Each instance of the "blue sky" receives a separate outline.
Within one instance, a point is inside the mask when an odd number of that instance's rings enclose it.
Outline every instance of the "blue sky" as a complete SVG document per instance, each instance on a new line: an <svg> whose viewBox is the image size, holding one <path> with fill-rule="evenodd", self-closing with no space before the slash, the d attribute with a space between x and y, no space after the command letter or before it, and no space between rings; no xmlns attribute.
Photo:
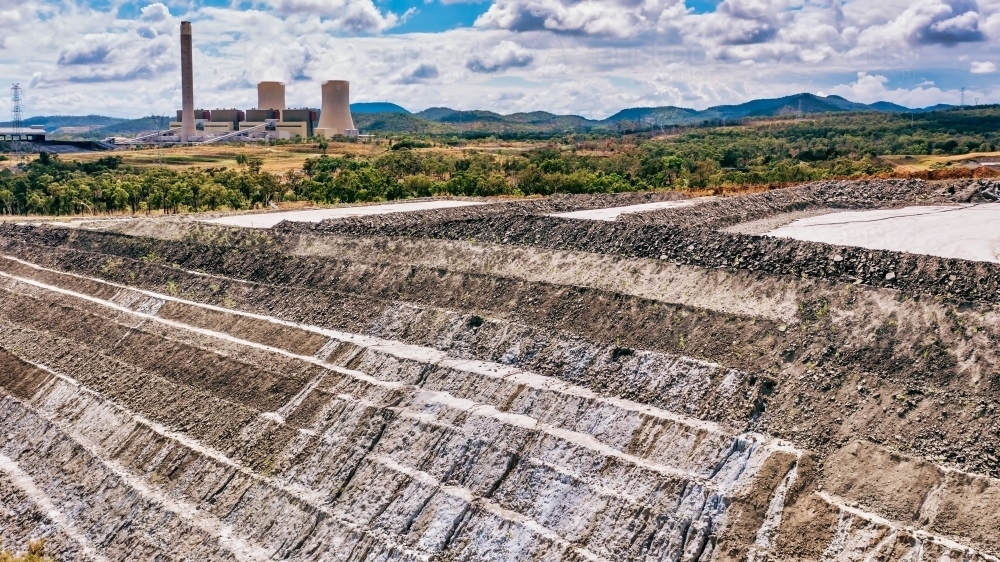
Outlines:
<svg viewBox="0 0 1000 562"><path fill-rule="evenodd" d="M445 5L438 2L426 3L421 1L403 0L393 0L383 4L390 10L397 13L403 13L414 8L418 12L401 25L388 31L390 33L416 33L441 32L460 27L471 27L475 22L490 6L486 3L461 3Z"/></svg>
<svg viewBox="0 0 1000 562"><path fill-rule="evenodd" d="M887 100L913 107L958 102L965 86L967 103L999 103L1000 95L996 82L1000 37L1000 0L560 0L0 0L0 47L0 79L23 83L28 114L93 113L133 116L172 111L179 99L177 28L182 18L195 23L196 93L199 105L207 107L253 107L256 81L285 80L292 105L317 106L319 85L325 79L351 79L354 101L393 101L413 110L439 106L507 112L539 110L603 117L626 107L668 105L701 108L802 92L837 94L861 102ZM0 97L0 113L8 103Z"/></svg>

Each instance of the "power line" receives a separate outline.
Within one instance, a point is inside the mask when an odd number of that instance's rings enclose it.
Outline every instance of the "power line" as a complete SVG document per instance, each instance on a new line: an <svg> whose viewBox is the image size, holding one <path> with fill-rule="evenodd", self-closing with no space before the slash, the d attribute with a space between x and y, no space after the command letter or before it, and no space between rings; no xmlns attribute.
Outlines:
<svg viewBox="0 0 1000 562"><path fill-rule="evenodd" d="M22 100L22 90L18 83L14 83L11 88L11 94L12 108L11 112L13 133L12 152L17 162L23 162L25 149L21 139L23 134L23 112L21 104Z"/></svg>

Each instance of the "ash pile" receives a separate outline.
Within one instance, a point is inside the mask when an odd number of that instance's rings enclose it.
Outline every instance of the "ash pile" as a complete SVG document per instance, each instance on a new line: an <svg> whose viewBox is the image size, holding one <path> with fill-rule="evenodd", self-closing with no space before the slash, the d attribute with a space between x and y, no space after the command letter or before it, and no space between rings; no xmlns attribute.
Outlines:
<svg viewBox="0 0 1000 562"><path fill-rule="evenodd" d="M772 235L777 230L837 213L895 213L916 207L993 209L996 183L875 180L826 182L750 195L687 201L678 193L579 196L352 218L258 230L143 218L68 229L42 225L0 225L0 327L0 549L19 550L38 537L58 560L686 560L995 560L1000 554L998 518L1000 363L996 350L1000 273L995 262L826 243ZM666 208L617 214L615 220L585 220L552 215L653 204Z"/></svg>

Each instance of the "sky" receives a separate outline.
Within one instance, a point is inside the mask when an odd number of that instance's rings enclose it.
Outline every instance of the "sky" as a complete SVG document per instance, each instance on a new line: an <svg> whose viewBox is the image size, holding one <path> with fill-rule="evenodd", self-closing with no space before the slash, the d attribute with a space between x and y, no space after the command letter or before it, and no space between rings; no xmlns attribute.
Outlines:
<svg viewBox="0 0 1000 562"><path fill-rule="evenodd" d="M502 113L537 110L602 118L628 107L677 106L698 109L802 92L840 96L859 102L889 101L912 107L961 103L964 87L966 104L1000 103L997 67L1000 62L1000 0L159 0L0 0L0 84L21 83L26 116L95 114L128 117L172 113L180 104L179 23L191 20L194 29L196 106L203 109L256 106L256 82L268 79L286 82L289 107L318 107L321 82L332 79L351 80L351 101L390 101L413 111L434 107L493 110ZM10 96L0 94L0 122L10 110Z"/></svg>

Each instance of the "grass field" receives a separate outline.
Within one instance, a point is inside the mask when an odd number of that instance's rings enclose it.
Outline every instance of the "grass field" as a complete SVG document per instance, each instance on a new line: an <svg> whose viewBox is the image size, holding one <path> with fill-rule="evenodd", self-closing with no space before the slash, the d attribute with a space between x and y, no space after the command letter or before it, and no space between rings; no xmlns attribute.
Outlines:
<svg viewBox="0 0 1000 562"><path fill-rule="evenodd" d="M323 153L315 143L294 145L265 146L255 145L216 145L133 149L117 151L112 153L100 152L70 154L60 157L67 161L92 162L109 155L122 156L125 165L141 168L146 167L165 167L179 170L191 168L238 168L236 157L241 154L251 158L259 158L263 163L260 170L281 175L291 170L301 170L306 159L319 157ZM501 153L517 153L540 145L539 143L523 142L505 142L477 143L473 142L463 147L438 147L419 150L423 152L460 152L467 150ZM346 143L330 143L327 154L331 156L340 156L352 154L371 158L390 150L386 144Z"/></svg>
<svg viewBox="0 0 1000 562"><path fill-rule="evenodd" d="M261 171L283 174L291 170L301 170L306 160L323 154L317 144L280 145L276 146L219 144L215 145L132 149L112 152L99 152L68 154L60 157L66 161L92 162L109 155L121 156L125 165L138 168L163 167L179 170L193 168L238 168L236 157L241 154L262 160ZM444 152L453 154L471 150L501 154L518 153L545 145L543 142L521 141L506 142L488 141L471 141L460 147L437 146L418 150L424 153ZM353 143L337 143L331 142L326 153L331 157L351 154L369 158L376 157L390 150L387 144ZM606 155L605 151L595 150L593 155Z"/></svg>
<svg viewBox="0 0 1000 562"><path fill-rule="evenodd" d="M305 159L318 157L322 152L316 145L302 144L298 145L264 146L254 145L243 146L219 145L132 149L119 151L113 153L99 152L66 155L61 158L70 161L91 162L111 154L122 157L126 165L139 168L148 167L164 167L176 169L199 168L237 168L237 156L242 154L250 158L258 158L263 162L262 171L281 174L291 170L302 169ZM385 146L350 143L331 143L327 153L331 155L355 154L361 156L370 156L386 150Z"/></svg>

